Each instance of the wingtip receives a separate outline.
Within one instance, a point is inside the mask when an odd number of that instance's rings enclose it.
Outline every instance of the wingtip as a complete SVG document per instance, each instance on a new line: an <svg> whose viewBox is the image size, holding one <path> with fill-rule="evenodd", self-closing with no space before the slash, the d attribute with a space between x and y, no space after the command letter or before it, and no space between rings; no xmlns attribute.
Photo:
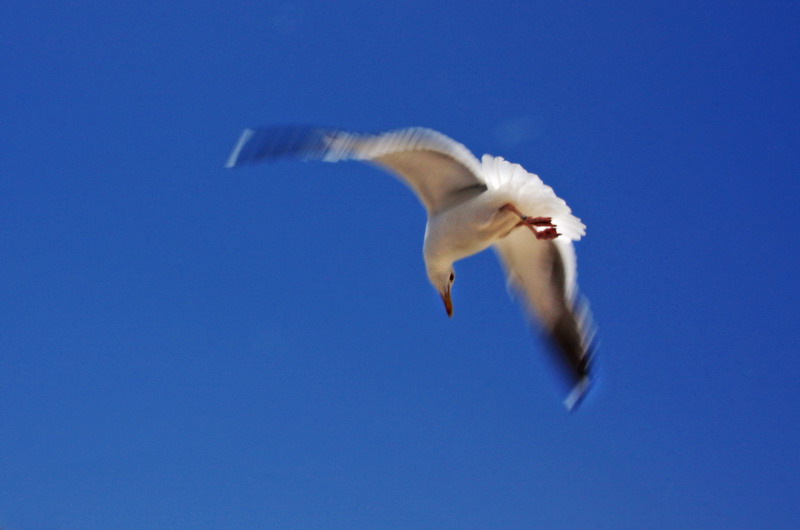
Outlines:
<svg viewBox="0 0 800 530"><path fill-rule="evenodd" d="M240 137L230 155L224 167L227 168L231 168L235 167L242 149L249 140L253 135L255 131L253 129L247 128L241 133Z"/></svg>
<svg viewBox="0 0 800 530"><path fill-rule="evenodd" d="M573 388L563 402L568 411L574 411L585 396L590 386L591 382L588 377L583 377Z"/></svg>

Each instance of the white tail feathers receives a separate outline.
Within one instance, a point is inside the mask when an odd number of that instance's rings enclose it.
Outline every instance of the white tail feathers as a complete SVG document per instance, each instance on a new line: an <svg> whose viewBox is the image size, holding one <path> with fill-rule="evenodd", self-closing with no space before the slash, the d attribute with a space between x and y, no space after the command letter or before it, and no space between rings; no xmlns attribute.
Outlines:
<svg viewBox="0 0 800 530"><path fill-rule="evenodd" d="M495 157L491 155L482 155L482 176L490 190L504 190L516 198L515 204L525 215L552 217L557 229L565 238L575 241L579 240L585 233L585 226L580 219L574 216L564 200L558 197L550 186L546 185L537 175L527 172L521 165L511 163L500 157Z"/></svg>

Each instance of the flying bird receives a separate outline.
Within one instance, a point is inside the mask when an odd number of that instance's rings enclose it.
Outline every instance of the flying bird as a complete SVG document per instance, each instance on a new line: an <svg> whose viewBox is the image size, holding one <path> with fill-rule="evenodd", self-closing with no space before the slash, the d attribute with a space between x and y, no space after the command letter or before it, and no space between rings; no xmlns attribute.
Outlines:
<svg viewBox="0 0 800 530"><path fill-rule="evenodd" d="M519 294L527 311L547 337L571 387L564 403L570 410L581 400L589 386L592 345L592 329L587 303L578 296L576 284L576 261L573 243L585 235L585 227L561 198L536 175L499 157L484 154L480 161L463 145L436 131L424 128L407 128L375 134L363 134L334 129L299 126L244 129L226 164L230 168L283 157L332 162L354 160L372 163L393 174L410 187L424 206L428 215L423 247L423 256L429 281L441 297L448 316L453 315L452 290L455 278L454 263L490 247L494 248L506 272L509 286Z"/></svg>

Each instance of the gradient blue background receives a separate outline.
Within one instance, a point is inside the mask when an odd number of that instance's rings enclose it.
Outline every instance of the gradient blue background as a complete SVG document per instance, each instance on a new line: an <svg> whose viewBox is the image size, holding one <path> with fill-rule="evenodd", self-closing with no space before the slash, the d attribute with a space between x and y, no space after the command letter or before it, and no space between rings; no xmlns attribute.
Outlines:
<svg viewBox="0 0 800 530"><path fill-rule="evenodd" d="M796 528L800 526L798 374L798 172L800 168L800 14L795 2L400 2L360 1L36 2L5 0L0 21L0 250L0 526L6 529L179 528ZM495 256L488 252L459 264L452 322L425 277L420 253L425 214L412 195L392 178L360 164L283 163L233 171L222 167L242 127L290 122L317 123L361 131L420 125L439 129L480 153L501 155L541 175L588 225L588 237L578 244L580 285L590 299L600 331L599 382L578 413L569 414L542 345L507 296Z"/></svg>

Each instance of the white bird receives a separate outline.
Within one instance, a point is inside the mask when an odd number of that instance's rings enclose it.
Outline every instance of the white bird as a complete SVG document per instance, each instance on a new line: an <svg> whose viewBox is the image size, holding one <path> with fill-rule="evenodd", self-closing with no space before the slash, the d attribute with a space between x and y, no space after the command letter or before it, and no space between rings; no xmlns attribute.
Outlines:
<svg viewBox="0 0 800 530"><path fill-rule="evenodd" d="M442 297L448 316L452 316L451 291L455 277L453 263L493 246L505 269L509 283L522 297L529 312L536 316L543 332L550 340L572 387L564 403L571 410L588 390L592 335L588 307L577 296L575 255L572 243L585 234L585 226L539 177L499 157L484 155L480 161L463 145L436 131L423 128L410 128L375 134L360 134L332 129L287 126L244 130L225 167L234 167L282 157L329 161L356 160L371 162L396 175L413 190L425 207L428 215L423 248L423 255L429 281Z"/></svg>

